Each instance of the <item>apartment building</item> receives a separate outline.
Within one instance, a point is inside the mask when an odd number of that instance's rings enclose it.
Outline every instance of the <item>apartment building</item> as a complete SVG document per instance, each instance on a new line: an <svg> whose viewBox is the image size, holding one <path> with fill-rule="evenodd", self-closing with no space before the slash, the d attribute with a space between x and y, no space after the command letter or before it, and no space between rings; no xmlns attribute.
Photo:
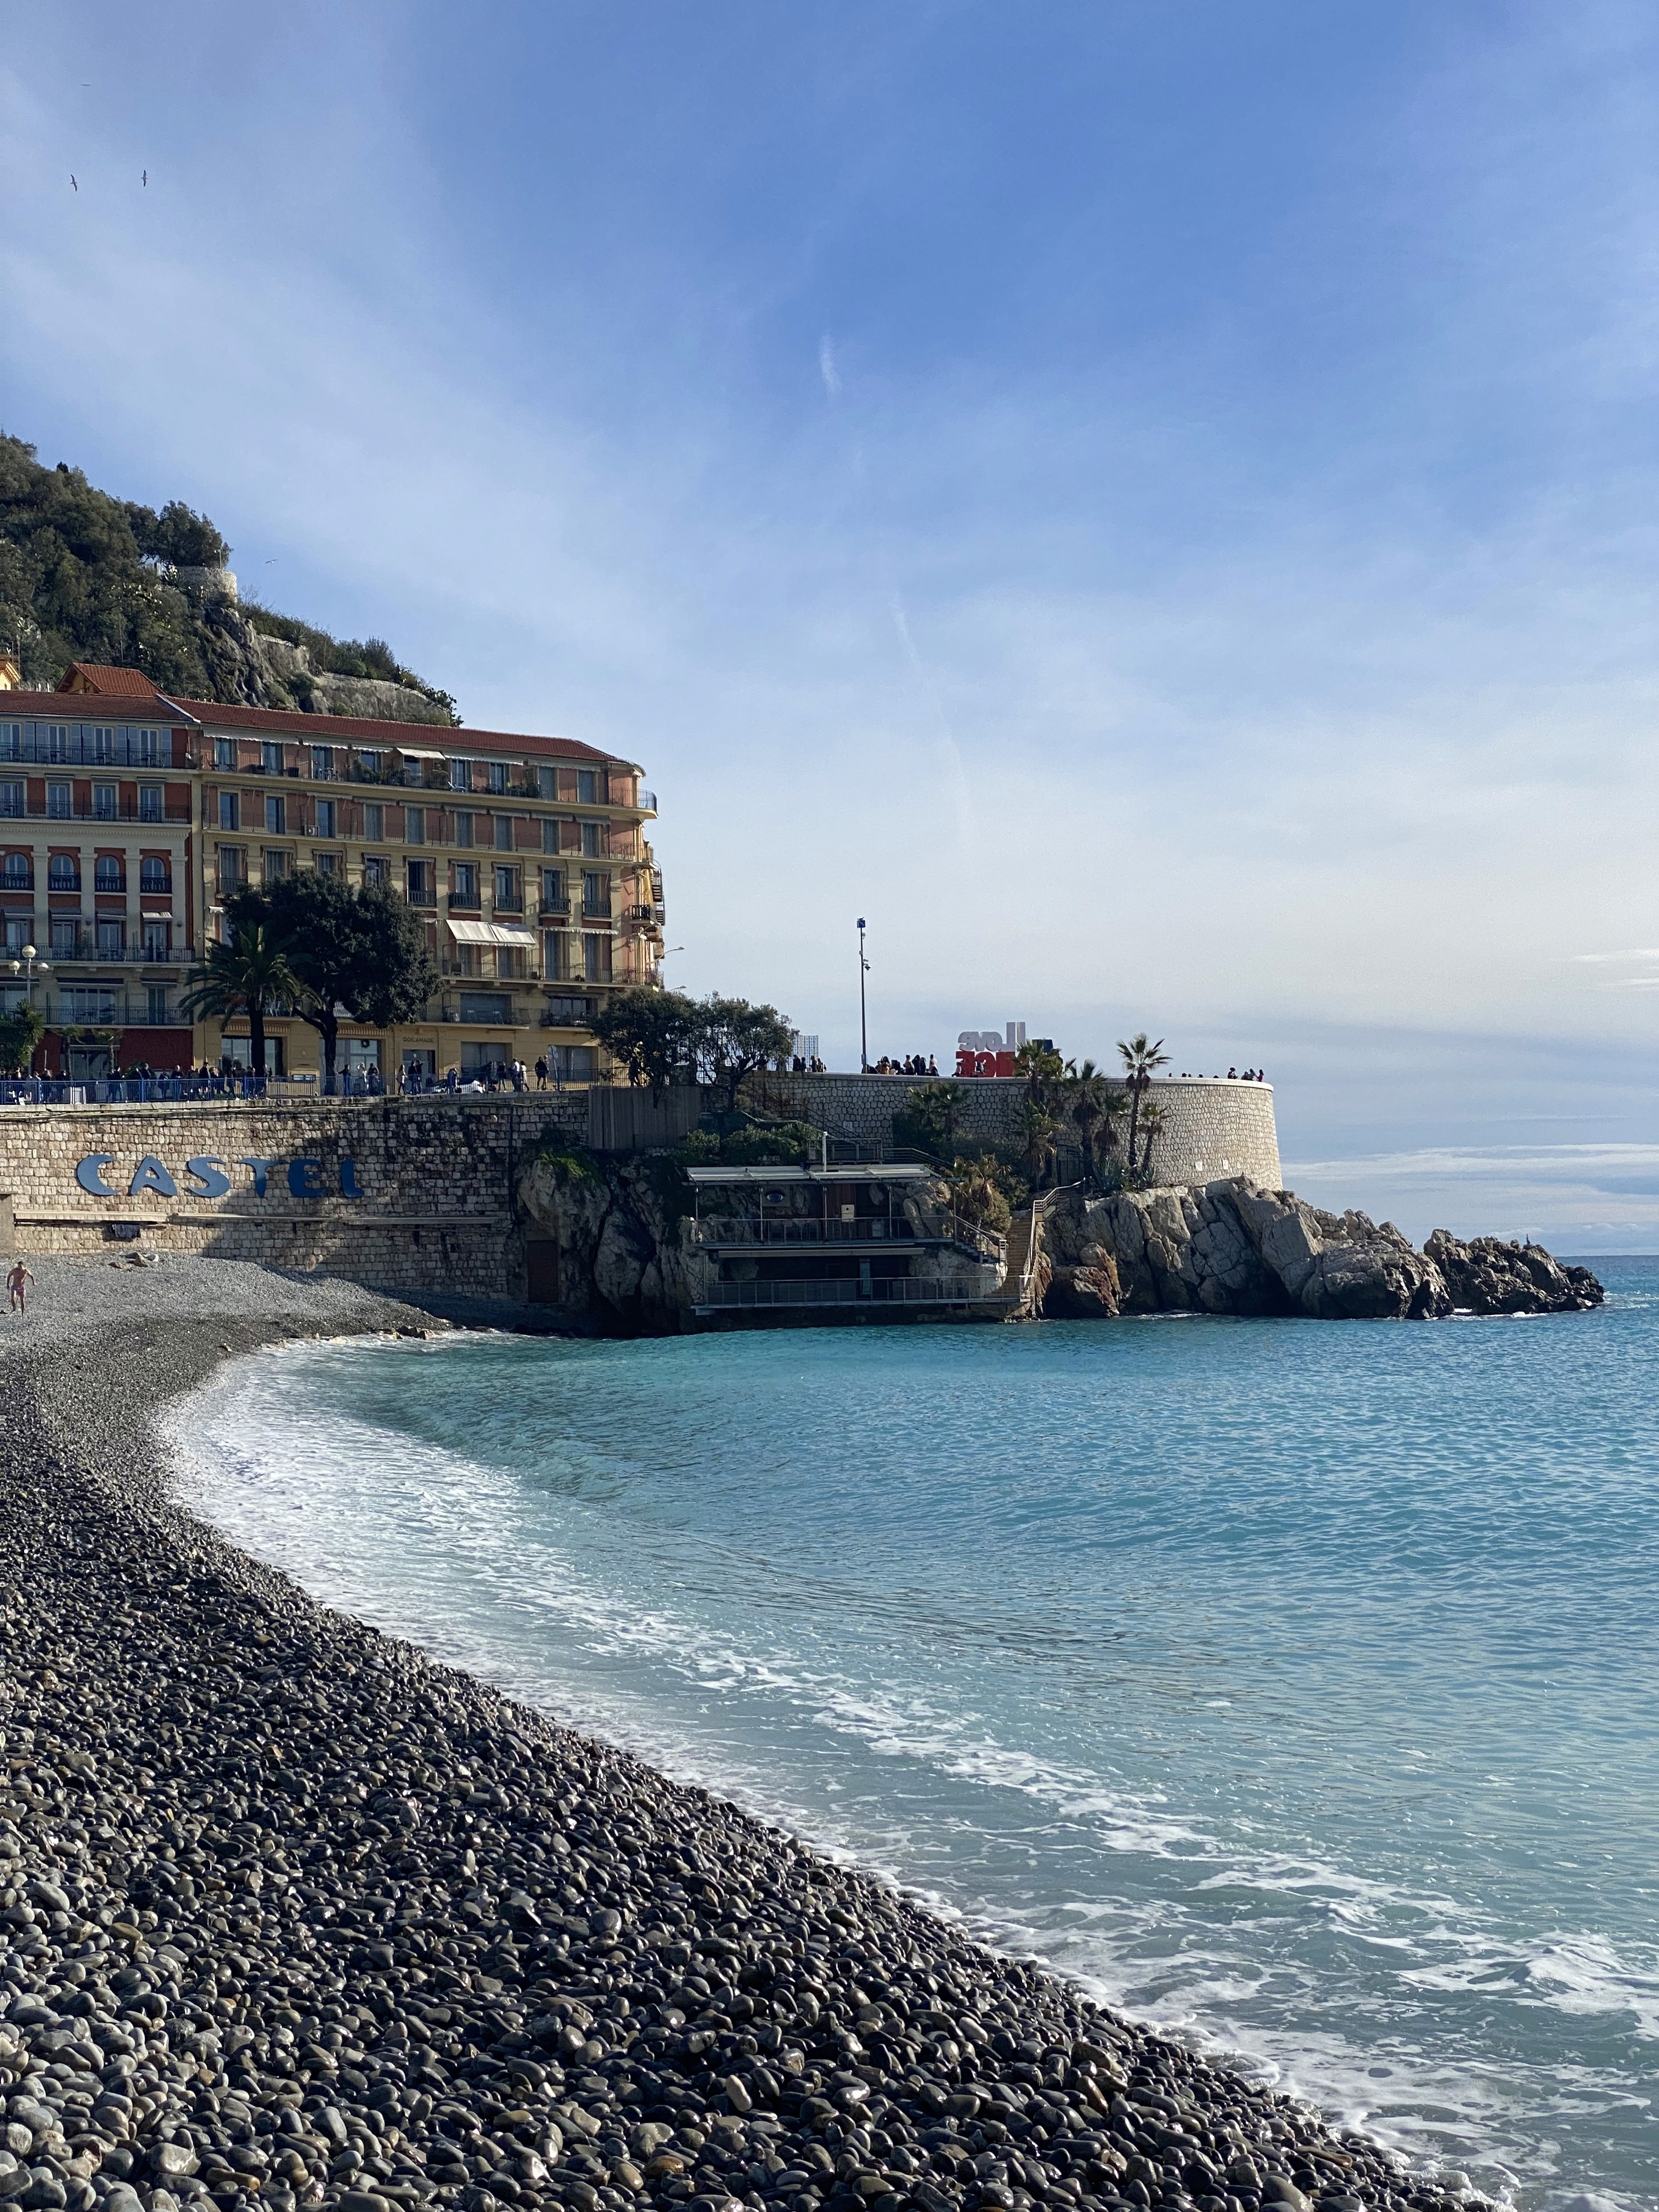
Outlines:
<svg viewBox="0 0 1659 2212"><path fill-rule="evenodd" d="M597 1071L590 1019L607 992L657 981L664 920L661 878L643 830L657 811L637 766L571 739L289 713L161 697L135 672L76 666L57 693L0 692L0 1007L29 994L56 1030L118 1030L122 1062L173 1067L246 1054L246 1024L192 1024L178 1010L185 969L226 927L225 897L303 868L397 888L423 918L440 985L423 1020L385 1035L343 1024L345 1066L470 1073L497 1060L548 1060L563 1081L584 1083ZM296 1018L270 1024L270 1054L285 1074L315 1071L316 1033ZM88 1036L49 1048L70 1073L95 1073L104 1045Z"/></svg>

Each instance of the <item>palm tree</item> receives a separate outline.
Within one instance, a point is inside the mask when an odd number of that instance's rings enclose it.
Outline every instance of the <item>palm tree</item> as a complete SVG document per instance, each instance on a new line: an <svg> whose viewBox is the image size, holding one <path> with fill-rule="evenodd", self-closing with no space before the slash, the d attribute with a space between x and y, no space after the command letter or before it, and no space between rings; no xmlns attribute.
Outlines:
<svg viewBox="0 0 1659 2212"><path fill-rule="evenodd" d="M1126 1042L1121 1040L1116 1047L1126 1068L1126 1088L1129 1095L1129 1125L1127 1146L1130 1166L1133 1169L1136 1159L1136 1139L1143 1097L1149 1087L1156 1067L1169 1065L1169 1056L1162 1049L1164 1040L1150 1041L1144 1030Z"/></svg>
<svg viewBox="0 0 1659 2212"><path fill-rule="evenodd" d="M229 941L211 943L204 963L191 969L180 1003L184 1012L221 1020L246 1012L249 1022L251 1073L261 1078L265 1074L265 1017L279 1001L291 1001L304 996L304 988L289 961L286 941L264 923L247 921L234 925Z"/></svg>
<svg viewBox="0 0 1659 2212"><path fill-rule="evenodd" d="M1091 1060L1085 1058L1079 1066L1068 1065L1066 1091L1069 1097L1069 1118L1078 1128L1087 1175L1092 1178L1095 1173L1095 1144L1097 1133L1103 1129L1109 1146L1111 1141L1111 1123L1124 1104L1124 1095Z"/></svg>
<svg viewBox="0 0 1659 2212"><path fill-rule="evenodd" d="M1144 1141L1139 1172L1143 1180L1150 1178L1150 1164L1155 1139L1164 1121L1164 1110L1158 1105L1149 1102L1140 1115L1140 1126Z"/></svg>

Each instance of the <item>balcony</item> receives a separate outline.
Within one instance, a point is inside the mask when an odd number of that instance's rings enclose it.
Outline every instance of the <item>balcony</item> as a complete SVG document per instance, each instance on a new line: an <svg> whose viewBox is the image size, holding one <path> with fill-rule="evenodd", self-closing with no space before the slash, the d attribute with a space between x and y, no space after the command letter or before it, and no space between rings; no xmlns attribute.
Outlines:
<svg viewBox="0 0 1659 2212"><path fill-rule="evenodd" d="M538 910L539 915L544 917L567 917L570 912L570 902L568 897L556 898L544 898L538 901Z"/></svg>
<svg viewBox="0 0 1659 2212"><path fill-rule="evenodd" d="M700 1314L727 1310L838 1307L969 1307L1007 1302L1001 1290L972 1292L957 1285L929 1278L895 1278L864 1281L853 1278L723 1283L711 1285L702 1293L694 1310Z"/></svg>
<svg viewBox="0 0 1659 2212"><path fill-rule="evenodd" d="M658 811L658 802L655 792L641 787L638 793L637 804L640 810L654 816Z"/></svg>
<svg viewBox="0 0 1659 2212"><path fill-rule="evenodd" d="M118 804L114 808L100 808L89 804L56 808L27 803L22 805L0 803L0 819L89 822L133 824L149 827L173 825L188 826L192 819L189 807L168 806L161 813L144 812L137 805Z"/></svg>

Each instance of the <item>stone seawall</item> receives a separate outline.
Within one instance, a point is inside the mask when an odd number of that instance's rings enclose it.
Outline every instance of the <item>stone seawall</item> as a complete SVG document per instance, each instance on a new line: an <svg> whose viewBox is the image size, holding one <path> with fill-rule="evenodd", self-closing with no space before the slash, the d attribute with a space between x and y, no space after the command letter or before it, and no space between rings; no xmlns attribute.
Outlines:
<svg viewBox="0 0 1659 2212"><path fill-rule="evenodd" d="M548 1140L585 1142L588 1108L580 1093L513 1098L25 1109L0 1109L0 1197L8 1201L17 1251L86 1256L156 1252L245 1260L392 1288L518 1299L526 1295L525 1224L514 1193L526 1157Z"/></svg>
<svg viewBox="0 0 1659 2212"><path fill-rule="evenodd" d="M1268 1189L1282 1186L1272 1085L1219 1079L1176 1077L1154 1081L1151 1095L1164 1117L1151 1155L1154 1182L1182 1184L1242 1173ZM817 1122L879 1149L892 1144L892 1120L911 1093L931 1078L830 1074L815 1076L769 1073L750 1079L744 1094L757 1109ZM1018 1145L1025 1086L1018 1079L983 1078L961 1080L965 1103L962 1139L964 1147Z"/></svg>

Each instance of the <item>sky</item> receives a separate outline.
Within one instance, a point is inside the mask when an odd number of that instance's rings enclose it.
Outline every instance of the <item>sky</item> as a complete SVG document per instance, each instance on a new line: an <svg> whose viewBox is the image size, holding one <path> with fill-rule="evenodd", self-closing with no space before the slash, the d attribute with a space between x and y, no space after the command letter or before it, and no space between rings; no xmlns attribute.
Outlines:
<svg viewBox="0 0 1659 2212"><path fill-rule="evenodd" d="M857 917L869 921L870 1052L951 1054L957 1032L1017 1020L1097 1060L1136 1029L1166 1038L1176 1072L1266 1067L1289 1181L1305 1194L1427 1229L1535 1235L1568 1252L1659 1249L1659 918L1653 898L1659 687L1659 15L1634 4L1278 4L700 0L697 5L157 4L21 0L0 62L0 425L121 495L204 509L230 539L243 591L345 635L382 635L477 726L558 732L638 759L659 796L672 981L776 1003L842 1068L858 1065Z"/></svg>

